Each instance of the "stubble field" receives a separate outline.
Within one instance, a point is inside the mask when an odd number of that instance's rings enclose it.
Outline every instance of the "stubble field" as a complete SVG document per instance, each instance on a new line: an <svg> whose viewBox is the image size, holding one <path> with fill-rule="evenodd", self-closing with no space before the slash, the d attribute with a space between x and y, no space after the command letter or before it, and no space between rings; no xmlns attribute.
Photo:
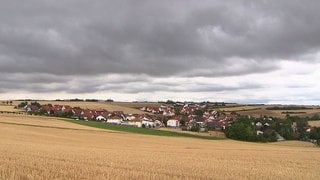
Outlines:
<svg viewBox="0 0 320 180"><path fill-rule="evenodd" d="M229 140L204 140L188 138L164 137L141 135L95 129L51 118L21 115L2 115L0 117L0 179L317 179L320 175L318 168L320 164L320 149L310 144L293 142L289 143L261 144L241 142Z"/></svg>
<svg viewBox="0 0 320 180"><path fill-rule="evenodd" d="M287 110L273 110L267 109L275 106L282 107L287 107L283 105L237 105L235 106L227 106L219 108L216 108L222 111L229 112L236 112L240 114L241 115L249 115L255 117L261 117L265 116L281 118L286 118L287 112L292 116L308 117L312 117L316 114L320 114L320 107L318 106L302 106L307 108L307 109Z"/></svg>
<svg viewBox="0 0 320 180"><path fill-rule="evenodd" d="M317 120L313 121L308 121L309 125L311 126L320 127L320 120Z"/></svg>

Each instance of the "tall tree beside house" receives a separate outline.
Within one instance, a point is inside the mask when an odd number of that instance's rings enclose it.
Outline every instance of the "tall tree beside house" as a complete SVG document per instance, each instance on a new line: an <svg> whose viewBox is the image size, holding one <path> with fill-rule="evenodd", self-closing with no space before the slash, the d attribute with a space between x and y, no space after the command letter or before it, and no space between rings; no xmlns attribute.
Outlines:
<svg viewBox="0 0 320 180"><path fill-rule="evenodd" d="M199 124L195 123L194 122L190 130L190 131L197 132L199 132L200 128Z"/></svg>
<svg viewBox="0 0 320 180"><path fill-rule="evenodd" d="M255 141L257 140L256 136L256 132L254 130L254 126L253 126L251 121L246 117L242 117L237 120L238 121L233 122L231 126L227 128L225 132L227 137L233 139L247 141Z"/></svg>
<svg viewBox="0 0 320 180"><path fill-rule="evenodd" d="M263 134L261 135L257 135L257 129L255 125L254 121L245 116L246 117L239 117L238 120L234 121L231 126L226 129L225 133L228 138L245 141L250 141L257 142L255 141L264 142L273 142L277 140L277 138L275 130L269 127L268 128L266 127Z"/></svg>
<svg viewBox="0 0 320 180"><path fill-rule="evenodd" d="M202 116L204 113L204 111L200 109L198 109L194 111L194 115Z"/></svg>
<svg viewBox="0 0 320 180"><path fill-rule="evenodd" d="M18 108L22 108L24 107L29 103L25 102L20 102L22 103L18 104Z"/></svg>
<svg viewBox="0 0 320 180"><path fill-rule="evenodd" d="M290 123L290 126L291 128L289 128L289 125L288 128L289 129L292 129L291 123L292 125L292 122L296 122L296 126L297 130L300 135L300 138L305 139L303 138L307 138L308 135L306 134L305 127L309 126L308 125L308 118L304 118L297 116L287 116L287 121L291 122Z"/></svg>
<svg viewBox="0 0 320 180"><path fill-rule="evenodd" d="M181 126L185 126L186 125L186 121L185 120L181 120L180 123Z"/></svg>
<svg viewBox="0 0 320 180"><path fill-rule="evenodd" d="M38 111L39 115L44 115L48 112L42 108Z"/></svg>
<svg viewBox="0 0 320 180"><path fill-rule="evenodd" d="M66 118L71 118L73 116L73 112L71 111L67 112L58 112L56 115L56 116Z"/></svg>
<svg viewBox="0 0 320 180"><path fill-rule="evenodd" d="M320 145L320 127L315 127L317 128L313 128L315 129L311 131L309 137L310 135L310 139L312 139L317 140L317 144Z"/></svg>
<svg viewBox="0 0 320 180"><path fill-rule="evenodd" d="M40 103L39 103L36 101L32 102L31 101L31 106L37 106L39 109L41 107Z"/></svg>
<svg viewBox="0 0 320 180"><path fill-rule="evenodd" d="M178 106L176 106L174 107L175 115L180 115L181 114L180 111L180 107Z"/></svg>
<svg viewBox="0 0 320 180"><path fill-rule="evenodd" d="M276 132L277 132L283 137L288 140L293 140L294 138L293 134L292 121L288 119L286 120L279 120L281 119L277 120L275 124L275 128Z"/></svg>

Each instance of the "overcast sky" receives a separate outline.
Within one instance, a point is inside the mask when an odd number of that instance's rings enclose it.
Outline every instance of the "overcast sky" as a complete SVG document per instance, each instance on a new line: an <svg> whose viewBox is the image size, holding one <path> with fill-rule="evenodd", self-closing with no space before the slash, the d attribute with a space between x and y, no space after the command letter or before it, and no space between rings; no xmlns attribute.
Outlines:
<svg viewBox="0 0 320 180"><path fill-rule="evenodd" d="M44 99L57 99L82 98L113 99L117 101L155 101L168 99L183 101L219 101L245 103L319 104L320 100L320 1L316 0L230 0L226 1L216 0L163 0L159 1L143 0L65 0L61 1L51 0L0 0L0 99L19 99L23 98Z"/></svg>

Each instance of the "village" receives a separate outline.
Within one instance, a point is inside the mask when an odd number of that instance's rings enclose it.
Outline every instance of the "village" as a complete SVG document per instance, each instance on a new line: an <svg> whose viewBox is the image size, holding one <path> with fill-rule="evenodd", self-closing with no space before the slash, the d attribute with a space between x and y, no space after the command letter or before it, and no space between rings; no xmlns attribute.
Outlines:
<svg viewBox="0 0 320 180"><path fill-rule="evenodd" d="M230 126L233 121L237 119L237 114L227 114L220 111L211 110L207 110L207 105L203 103L187 103L167 104L151 107L141 107L140 110L146 112L141 114L127 114L122 111L109 111L105 109L83 109L79 107L72 107L68 105L54 105L50 104L42 105L35 102L30 104L22 104L24 111L30 114L55 116L71 118L76 120L97 121L104 123L114 124L146 128L157 128L162 127L177 128L181 128L184 130L203 132L210 130L214 130L221 131Z"/></svg>
<svg viewBox="0 0 320 180"><path fill-rule="evenodd" d="M238 140L259 141L267 142L272 141L280 141L294 139L298 139L315 143L317 143L318 130L314 127L312 127L303 119L291 119L293 118L285 120L271 117L265 117L255 118L250 116L246 116L247 124L244 124L245 121L241 121L244 117L234 112L225 112L209 108L209 104L204 102L200 103L190 102L168 102L160 104L157 106L148 106L140 107L139 109L142 113L131 114L120 111L109 111L106 109L92 109L76 107L72 107L69 105L55 105L49 104L41 105L37 102L33 102L30 104L24 102L19 105L19 107L29 114L39 115L54 116L74 119L80 121L95 121L107 124L111 124L141 128L168 128L177 130L199 132L217 131L224 132L227 137L236 139L242 136L242 134L236 134L242 130L233 128L241 122L240 126L249 127L250 131L250 135L245 137L247 138ZM236 132L230 134L231 129ZM228 128L234 124L235 124L232 128Z"/></svg>

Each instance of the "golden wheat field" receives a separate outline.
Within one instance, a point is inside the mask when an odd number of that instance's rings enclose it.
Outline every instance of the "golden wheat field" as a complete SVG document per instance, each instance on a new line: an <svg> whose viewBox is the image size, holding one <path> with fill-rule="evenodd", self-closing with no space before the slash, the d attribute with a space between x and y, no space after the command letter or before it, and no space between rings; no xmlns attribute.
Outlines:
<svg viewBox="0 0 320 180"><path fill-rule="evenodd" d="M21 115L6 115L0 114L0 179L318 179L320 175L320 149L311 144L292 142L285 144L280 143L266 144L248 143L229 140L205 140L188 138L164 137L141 135L95 129L52 118Z"/></svg>

